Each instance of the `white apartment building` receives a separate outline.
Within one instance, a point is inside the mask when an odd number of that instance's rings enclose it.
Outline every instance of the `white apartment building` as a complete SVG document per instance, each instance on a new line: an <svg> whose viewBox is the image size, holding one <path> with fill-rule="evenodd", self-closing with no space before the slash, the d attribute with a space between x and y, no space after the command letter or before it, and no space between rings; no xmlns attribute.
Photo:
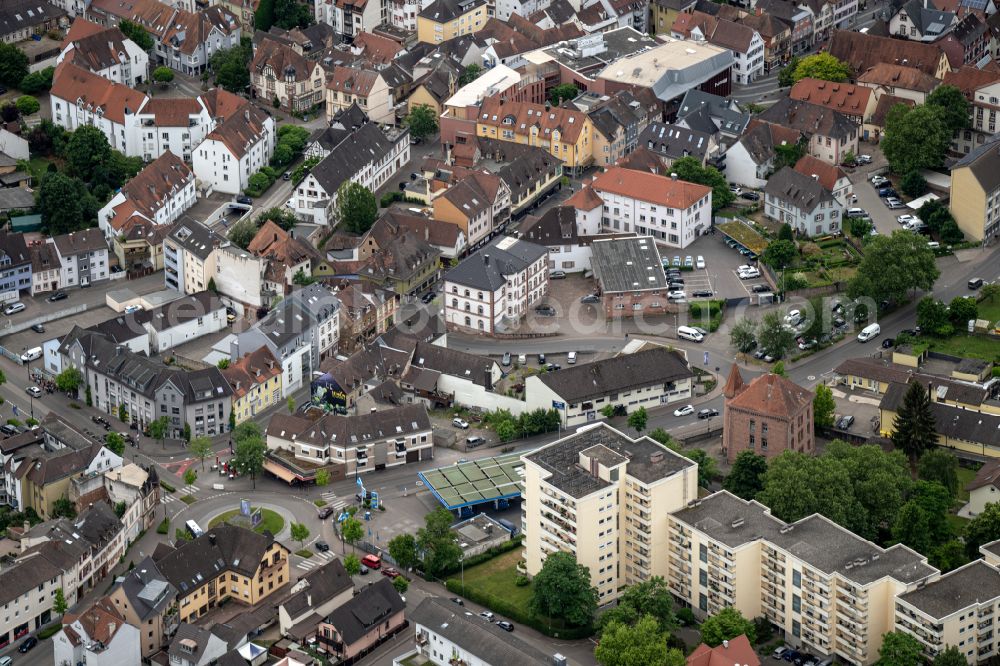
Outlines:
<svg viewBox="0 0 1000 666"><path fill-rule="evenodd" d="M667 516L668 546L667 582L673 594L702 618L732 605L748 618L764 616L782 632L786 642L814 654L832 655L848 664L870 664L877 660L883 634L896 628L894 601L938 574L925 557L901 544L885 549L855 535L817 513L790 524L771 516L769 508L755 501L745 501L723 490L691 504Z"/></svg>
<svg viewBox="0 0 1000 666"><path fill-rule="evenodd" d="M507 236L500 236L476 253L468 257L444 276L444 314L446 325L450 328L491 335L507 325L512 325L526 315L531 307L548 292L548 248Z"/></svg>
<svg viewBox="0 0 1000 666"><path fill-rule="evenodd" d="M108 598L104 598L77 613L66 613L64 626L52 639L55 664L85 664L89 666L118 666L122 664L138 664L142 662L140 629L127 622L121 613Z"/></svg>
<svg viewBox="0 0 1000 666"><path fill-rule="evenodd" d="M711 187L682 181L673 176L666 176L614 167L595 177L589 188L603 201L601 227L604 233L630 232L653 237L657 244L683 249L712 227Z"/></svg>
<svg viewBox="0 0 1000 666"><path fill-rule="evenodd" d="M193 156L193 169L196 177L206 189L228 194L237 194L246 189L250 176L268 164L273 153L276 141L275 124L273 118L256 107L248 106L227 118L213 130L195 150Z"/></svg>
<svg viewBox="0 0 1000 666"><path fill-rule="evenodd" d="M192 294L207 290L209 281L216 275L216 265L217 249L227 240L196 221L186 219L184 223L177 225L163 241L165 287L186 294Z"/></svg>
<svg viewBox="0 0 1000 666"><path fill-rule="evenodd" d="M425 4L419 0L389 0L388 5L390 24L395 27L405 32L415 32L417 28L417 15L429 2Z"/></svg>
<svg viewBox="0 0 1000 666"><path fill-rule="evenodd" d="M379 0L353 0L349 3L345 0L317 0L314 9L316 22L331 25L336 32L345 37L353 37L363 32L372 32L379 24L387 22L387 17L386 3Z"/></svg>
<svg viewBox="0 0 1000 666"><path fill-rule="evenodd" d="M271 297L277 294L272 290L268 290L265 285L265 273L268 261L232 244L227 241L221 244L214 253L214 280L219 293L223 294L247 307L258 308L271 302Z"/></svg>
<svg viewBox="0 0 1000 666"><path fill-rule="evenodd" d="M149 221L156 225L165 225L175 221L197 201L194 173L174 152L166 151L125 184L98 213L98 225L108 241L121 232L128 222L136 218Z"/></svg>
<svg viewBox="0 0 1000 666"><path fill-rule="evenodd" d="M764 189L765 205L764 212L767 217L780 223L787 223L796 231L811 236L842 232L844 205L818 181L818 175L808 175L786 166L769 179Z"/></svg>
<svg viewBox="0 0 1000 666"><path fill-rule="evenodd" d="M108 244L100 229L93 228L52 237L47 240L54 246L60 263L60 286L65 287L81 286L86 287L95 282L107 279L109 275Z"/></svg>
<svg viewBox="0 0 1000 666"><path fill-rule="evenodd" d="M623 586L639 583L653 576L666 577L668 572L668 525L662 518L698 497L697 464L647 437L632 439L605 423L582 428L572 434L522 457L525 464L522 509L526 566L529 576L537 575L550 552L568 552L590 570L591 582L597 589L601 605L614 601Z"/></svg>
<svg viewBox="0 0 1000 666"><path fill-rule="evenodd" d="M56 65L67 60L97 75L119 84L134 88L149 78L149 55L130 39L126 37L116 28L99 29L92 33L88 31L85 37L74 38L74 32L72 27L68 36L72 41L67 42L56 59ZM90 25L85 19L76 19L79 23Z"/></svg>

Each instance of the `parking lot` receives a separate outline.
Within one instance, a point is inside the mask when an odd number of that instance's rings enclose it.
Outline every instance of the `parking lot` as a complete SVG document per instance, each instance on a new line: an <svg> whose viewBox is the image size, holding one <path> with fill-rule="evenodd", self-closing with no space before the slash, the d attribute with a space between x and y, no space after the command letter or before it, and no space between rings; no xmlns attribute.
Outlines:
<svg viewBox="0 0 1000 666"><path fill-rule="evenodd" d="M713 291L713 298L740 298L757 295L752 290L754 285L767 285L763 277L746 280L740 279L736 272L737 267L745 264L756 265L757 262L749 259L727 245L721 232L702 237L686 248L685 253L705 257L706 266L704 270L683 274L685 281L685 290L689 295L693 291L704 289Z"/></svg>

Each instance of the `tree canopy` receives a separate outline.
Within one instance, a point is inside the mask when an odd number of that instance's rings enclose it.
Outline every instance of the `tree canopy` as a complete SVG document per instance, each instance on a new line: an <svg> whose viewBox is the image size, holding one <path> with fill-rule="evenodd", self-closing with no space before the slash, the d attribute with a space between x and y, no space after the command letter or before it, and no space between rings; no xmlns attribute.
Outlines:
<svg viewBox="0 0 1000 666"><path fill-rule="evenodd" d="M780 269L784 268L791 264L798 254L798 249L793 240L778 240L770 241L762 256L762 261L773 268Z"/></svg>
<svg viewBox="0 0 1000 666"><path fill-rule="evenodd" d="M423 554L423 565L426 572L434 576L441 576L457 568L462 555L462 550L450 528L453 522L453 515L446 509L440 507L425 516L425 526L419 529L416 538L417 547Z"/></svg>
<svg viewBox="0 0 1000 666"><path fill-rule="evenodd" d="M366 187L352 180L347 180L340 187L337 194L336 209L336 219L349 231L359 234L366 232L377 219L378 205L372 192Z"/></svg>
<svg viewBox="0 0 1000 666"><path fill-rule="evenodd" d="M700 626L702 642L711 647L716 647L726 640L745 634L752 644L756 637L756 627L752 621L744 617L740 611L731 606L725 608L715 615L708 617Z"/></svg>
<svg viewBox="0 0 1000 666"><path fill-rule="evenodd" d="M729 474L724 481L723 485L724 489L745 500L753 500L764 487L764 480L768 467L766 458L749 450L743 450L738 454Z"/></svg>
<svg viewBox="0 0 1000 666"><path fill-rule="evenodd" d="M173 81L175 77L173 70L165 66L160 66L153 70L152 76L155 82L162 83L169 83Z"/></svg>
<svg viewBox="0 0 1000 666"><path fill-rule="evenodd" d="M940 109L942 120L952 133L966 128L970 125L970 103L960 89L951 85L940 85L928 94L925 101L925 105Z"/></svg>
<svg viewBox="0 0 1000 666"><path fill-rule="evenodd" d="M435 134L438 130L438 119L436 114L430 106L425 104L421 104L414 107L409 113L406 118L406 124L409 128L412 136L417 139L424 139Z"/></svg>
<svg viewBox="0 0 1000 666"><path fill-rule="evenodd" d="M274 0L274 24L283 29L288 30L296 28L307 28L315 22L313 15L308 4L301 3L296 0Z"/></svg>
<svg viewBox="0 0 1000 666"><path fill-rule="evenodd" d="M254 489L256 477L263 468L266 445L262 436L250 436L240 439L235 438L235 451L231 462L242 475L250 475Z"/></svg>
<svg viewBox="0 0 1000 666"><path fill-rule="evenodd" d="M979 547L1000 538L1000 503L988 503L983 511L976 516L967 524L964 536L966 554L970 560L980 557Z"/></svg>
<svg viewBox="0 0 1000 666"><path fill-rule="evenodd" d="M776 311L769 311L762 317L757 330L757 337L761 342L762 348L775 358L781 358L790 350L794 342L794 334L787 329L780 313Z"/></svg>
<svg viewBox="0 0 1000 666"><path fill-rule="evenodd" d="M579 89L574 84L561 84L552 88L550 92L550 99L553 106L558 106L564 101L568 101L574 99L579 93Z"/></svg>
<svg viewBox="0 0 1000 666"><path fill-rule="evenodd" d="M757 345L756 335L757 325L756 321L747 317L743 317L734 324L730 330L730 345L740 353L747 354L751 352Z"/></svg>
<svg viewBox="0 0 1000 666"><path fill-rule="evenodd" d="M399 566L405 569L413 568L419 564L419 554L417 541L414 535L407 533L403 533L394 537L388 542L387 547L391 556Z"/></svg>
<svg viewBox="0 0 1000 666"><path fill-rule="evenodd" d="M885 131L881 145L884 153L893 171L902 174L941 166L951 141L952 131L947 122L944 109L940 106L927 104L909 107L898 103L887 115L885 123Z"/></svg>
<svg viewBox="0 0 1000 666"><path fill-rule="evenodd" d="M591 586L590 571L586 566L579 564L571 554L564 552L556 552L547 556L541 569L533 580L533 593L531 604L533 611L544 616L562 618L570 625L581 626L589 624L592 620L597 608L598 595L596 588Z"/></svg>
<svg viewBox="0 0 1000 666"><path fill-rule="evenodd" d="M703 166L697 158L689 156L674 161L670 168L671 172L677 174L680 180L705 185L712 188L712 208L713 212L730 205L735 199L735 195L730 191L728 182L725 178L716 168L709 166Z"/></svg>
<svg viewBox="0 0 1000 666"><path fill-rule="evenodd" d="M11 88L18 87L21 82L29 73L29 63L27 55L19 48L12 44L4 42L0 42L0 82L6 86Z"/></svg>
<svg viewBox="0 0 1000 666"><path fill-rule="evenodd" d="M612 622L618 622L624 625L634 625L646 616L653 619L661 632L671 632L677 625L677 619L674 614L672 596L665 579L659 576L655 576L645 581L629 586L619 597L617 605L600 616L600 627L605 628Z"/></svg>
<svg viewBox="0 0 1000 666"><path fill-rule="evenodd" d="M683 666L687 663L684 654L676 648L668 648L666 633L661 630L653 616L643 616L635 622L628 623L615 620L608 623L594 652L594 656L600 666Z"/></svg>
<svg viewBox="0 0 1000 666"><path fill-rule="evenodd" d="M798 61L792 76L793 81L797 82L805 78L811 78L834 82L846 82L851 74L850 64L841 61L830 53L822 52L817 54L804 57Z"/></svg>
<svg viewBox="0 0 1000 666"><path fill-rule="evenodd" d="M919 381L911 381L908 387L894 421L892 438L894 446L908 457L911 469L916 473L918 460L923 453L936 445L938 440L935 428L935 421L930 409L930 401L927 388Z"/></svg>
<svg viewBox="0 0 1000 666"><path fill-rule="evenodd" d="M118 24L119 29L126 37L130 39L144 51L149 51L154 48L154 43L153 39L143 27L137 23L127 19L122 19Z"/></svg>
<svg viewBox="0 0 1000 666"><path fill-rule="evenodd" d="M67 233L92 226L95 222L100 205L83 182L60 172L53 172L45 175L37 194L37 209L42 217L42 225L47 234L51 236Z"/></svg>
<svg viewBox="0 0 1000 666"><path fill-rule="evenodd" d="M898 631L892 631L883 635L883 642L879 652L879 659L875 666L918 666L923 663L921 643L910 634Z"/></svg>
<svg viewBox="0 0 1000 666"><path fill-rule="evenodd" d="M467 65L460 76L458 82L458 86L461 87L466 85L477 79L483 73L483 68L479 65L475 63Z"/></svg>
<svg viewBox="0 0 1000 666"><path fill-rule="evenodd" d="M824 384L817 385L813 402L814 422L816 426L825 427L829 427L833 425L836 406L832 391L829 387Z"/></svg>
<svg viewBox="0 0 1000 666"><path fill-rule="evenodd" d="M229 92L240 94L245 93L251 84L249 64L253 56L252 45L250 39L243 36L239 45L217 51L211 56L210 67L214 75L215 83ZM258 15L273 0L262 0L258 9ZM258 30L266 30L270 28L270 23L264 28L258 19L256 26Z"/></svg>
<svg viewBox="0 0 1000 666"><path fill-rule="evenodd" d="M952 498L957 497L959 489L958 460L954 454L946 449L938 447L934 447L924 452L920 458L918 465L918 477L922 480L938 483L943 486Z"/></svg>
<svg viewBox="0 0 1000 666"><path fill-rule="evenodd" d="M868 297L876 301L885 299L898 302L903 300L911 289L930 291L940 273L936 265L934 254L921 235L898 229L891 236L877 235L866 245L864 255L858 267L856 275L848 284L848 294L851 298Z"/></svg>

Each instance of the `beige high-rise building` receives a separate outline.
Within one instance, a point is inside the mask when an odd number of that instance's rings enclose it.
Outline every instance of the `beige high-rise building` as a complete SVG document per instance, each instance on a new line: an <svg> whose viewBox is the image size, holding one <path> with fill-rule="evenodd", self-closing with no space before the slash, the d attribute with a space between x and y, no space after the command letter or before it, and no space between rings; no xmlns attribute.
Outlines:
<svg viewBox="0 0 1000 666"><path fill-rule="evenodd" d="M632 439L604 423L583 427L575 433L524 456L525 465L522 504L526 567L529 575L538 574L548 554L562 550L571 553L590 570L592 584L598 589L600 605L615 599L623 587L657 576L666 578L668 571L668 514L681 508L698 497L697 464L647 437Z"/></svg>
<svg viewBox="0 0 1000 666"><path fill-rule="evenodd" d="M849 664L872 664L877 658L883 634L896 628L896 599L939 575L920 554L901 544L885 549L859 537L817 513L790 524L773 517L767 507L755 501L745 501L723 490L667 516L669 543L668 584L672 592L702 617L713 614L728 606L735 606L746 618L766 617L783 633L788 643L816 654L832 655Z"/></svg>

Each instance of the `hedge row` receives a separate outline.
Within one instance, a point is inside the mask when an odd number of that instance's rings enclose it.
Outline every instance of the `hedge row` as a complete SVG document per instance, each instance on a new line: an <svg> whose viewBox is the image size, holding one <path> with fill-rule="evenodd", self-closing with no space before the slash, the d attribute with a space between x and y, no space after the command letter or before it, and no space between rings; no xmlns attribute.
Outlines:
<svg viewBox="0 0 1000 666"><path fill-rule="evenodd" d="M550 627L547 622L524 608L513 604L506 599L483 592L476 588L467 585L464 590L460 581L450 578L446 583L446 587L450 593L464 596L474 602L490 608L494 612L517 622L533 628L542 633L551 637L570 640L577 640L589 637L595 632L591 625L564 628Z"/></svg>
<svg viewBox="0 0 1000 666"><path fill-rule="evenodd" d="M492 559L502 554L518 548L522 545L523 535L518 535L512 539L497 546L491 548L484 552L466 559L463 567L467 569ZM439 574L443 577L457 573L463 568L461 566L456 566Z"/></svg>

